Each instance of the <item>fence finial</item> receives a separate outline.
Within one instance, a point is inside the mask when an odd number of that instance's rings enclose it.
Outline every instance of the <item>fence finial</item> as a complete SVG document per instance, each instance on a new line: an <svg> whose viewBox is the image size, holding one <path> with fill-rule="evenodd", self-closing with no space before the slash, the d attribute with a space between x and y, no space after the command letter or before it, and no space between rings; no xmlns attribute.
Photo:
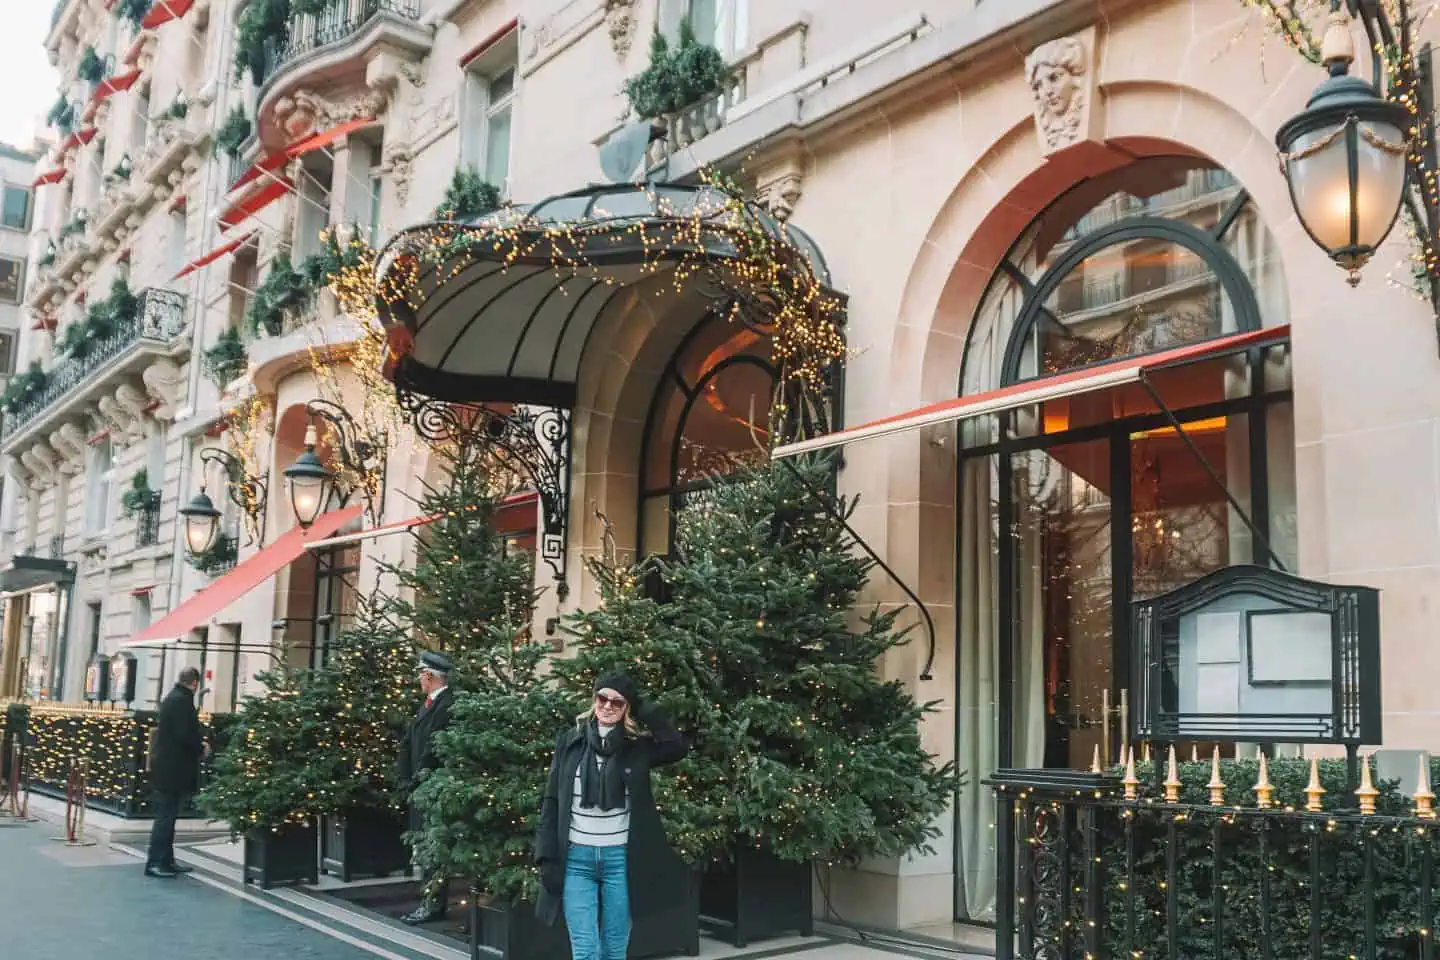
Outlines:
<svg viewBox="0 0 1440 960"><path fill-rule="evenodd" d="M1167 772L1167 777L1163 784L1166 802L1177 803L1180 798L1181 781L1179 780L1176 753L1173 743L1168 749Z"/></svg>
<svg viewBox="0 0 1440 960"><path fill-rule="evenodd" d="M1089 771L1094 774L1098 774L1102 772L1100 747L1097 743L1094 748L1092 763Z"/></svg>
<svg viewBox="0 0 1440 960"><path fill-rule="evenodd" d="M1259 769L1257 781L1253 789L1257 797L1257 806L1262 809L1267 809L1274 806L1274 797L1275 788L1269 778L1267 757L1264 752L1259 751Z"/></svg>
<svg viewBox="0 0 1440 960"><path fill-rule="evenodd" d="M1417 789L1413 795L1414 805L1414 816L1421 819L1431 820L1436 819L1436 812L1434 808L1435 796L1431 788L1428 765L1428 754L1422 753L1419 758L1418 767Z"/></svg>
<svg viewBox="0 0 1440 960"><path fill-rule="evenodd" d="M1146 763L1150 763L1152 759L1151 746L1148 740L1144 745L1142 761Z"/></svg>
<svg viewBox="0 0 1440 960"><path fill-rule="evenodd" d="M1355 794L1359 800L1361 815L1370 815L1376 813L1376 800L1380 792L1373 784L1372 780L1369 754L1361 757L1361 783Z"/></svg>
<svg viewBox="0 0 1440 960"><path fill-rule="evenodd" d="M1199 763L1198 750L1198 744L1192 743L1192 750L1191 763Z"/></svg>
<svg viewBox="0 0 1440 960"><path fill-rule="evenodd" d="M1318 758L1312 755L1310 766L1310 779L1304 791L1307 798L1306 810L1310 812L1323 812L1323 807L1322 799L1326 791L1320 783L1318 768Z"/></svg>
<svg viewBox="0 0 1440 960"><path fill-rule="evenodd" d="M1214 806L1224 806L1225 785L1221 777L1220 764L1220 750L1218 745L1213 749L1211 778L1207 786L1209 790L1210 804Z"/></svg>
<svg viewBox="0 0 1440 960"><path fill-rule="evenodd" d="M1122 781L1125 799L1132 801L1138 799L1138 791L1139 781L1136 775L1134 746L1130 746L1127 752L1124 777Z"/></svg>

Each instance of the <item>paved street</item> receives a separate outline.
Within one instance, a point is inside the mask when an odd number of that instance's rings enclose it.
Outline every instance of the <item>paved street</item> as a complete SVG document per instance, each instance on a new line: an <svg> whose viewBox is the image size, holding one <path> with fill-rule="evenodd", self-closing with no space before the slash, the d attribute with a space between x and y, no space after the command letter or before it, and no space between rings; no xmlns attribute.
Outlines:
<svg viewBox="0 0 1440 960"><path fill-rule="evenodd" d="M81 960L101 956L111 960L151 960L158 956L202 956L209 960L251 960L263 956L284 956L304 960L354 960L375 957L372 952L344 942L233 895L190 878L166 881L144 878L141 864L129 856L100 847L70 848L49 839L58 832L55 824L0 827L0 956L10 960Z"/></svg>

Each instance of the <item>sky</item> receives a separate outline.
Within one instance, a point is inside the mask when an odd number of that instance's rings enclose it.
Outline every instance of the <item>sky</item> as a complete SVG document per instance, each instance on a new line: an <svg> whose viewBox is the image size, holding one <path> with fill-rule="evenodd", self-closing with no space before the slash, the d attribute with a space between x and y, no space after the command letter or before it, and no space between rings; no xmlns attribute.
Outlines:
<svg viewBox="0 0 1440 960"><path fill-rule="evenodd" d="M33 141L38 126L56 98L59 81L58 73L50 65L43 45L50 25L53 3L49 0L0 0L0 140L22 148L28 147Z"/></svg>

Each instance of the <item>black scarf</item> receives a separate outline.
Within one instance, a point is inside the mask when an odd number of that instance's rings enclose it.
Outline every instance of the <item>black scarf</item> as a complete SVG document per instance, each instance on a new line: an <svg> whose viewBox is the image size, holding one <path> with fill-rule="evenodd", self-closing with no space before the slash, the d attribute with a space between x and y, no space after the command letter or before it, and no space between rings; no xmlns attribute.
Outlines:
<svg viewBox="0 0 1440 960"><path fill-rule="evenodd" d="M597 721L593 717L585 727L582 756L580 760L581 782L581 808L597 808L603 811L622 809L626 803L626 789L619 757L624 738L624 725L618 725L602 738Z"/></svg>

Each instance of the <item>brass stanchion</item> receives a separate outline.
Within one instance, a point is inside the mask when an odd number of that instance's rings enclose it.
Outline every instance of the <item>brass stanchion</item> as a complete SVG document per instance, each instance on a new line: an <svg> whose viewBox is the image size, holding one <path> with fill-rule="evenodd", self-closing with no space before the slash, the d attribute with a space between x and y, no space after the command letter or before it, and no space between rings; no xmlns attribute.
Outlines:
<svg viewBox="0 0 1440 960"><path fill-rule="evenodd" d="M28 753L22 744L17 743L12 745L12 757L11 772L7 789L11 811L11 823L28 823L35 822L39 819L29 815L28 808L30 794L29 779L25 774L25 765L28 759Z"/></svg>
<svg viewBox="0 0 1440 960"><path fill-rule="evenodd" d="M65 779L65 793L64 834L49 838L54 841L69 843L73 838L74 798L74 793L78 760L70 759Z"/></svg>
<svg viewBox="0 0 1440 960"><path fill-rule="evenodd" d="M67 828L67 846L76 847L96 846L96 841L85 838L86 815L88 807L87 797L88 789L88 760L80 760L75 767L75 790L76 796L74 806L75 813L73 821Z"/></svg>

